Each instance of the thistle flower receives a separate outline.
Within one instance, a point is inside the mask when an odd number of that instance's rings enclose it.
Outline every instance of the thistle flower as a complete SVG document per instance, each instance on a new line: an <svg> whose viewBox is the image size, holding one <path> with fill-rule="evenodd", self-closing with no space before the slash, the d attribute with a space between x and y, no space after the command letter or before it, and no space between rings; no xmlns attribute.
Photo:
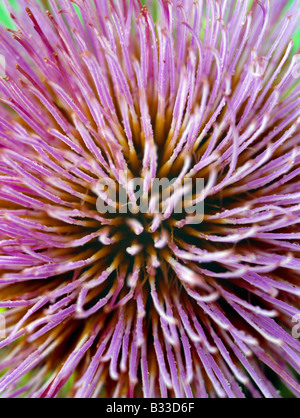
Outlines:
<svg viewBox="0 0 300 418"><path fill-rule="evenodd" d="M6 338L0 341L1 370L0 391L3 397L142 397L279 397L283 382L290 395L299 396L300 342L292 336L292 318L299 314L300 130L300 86L293 74L296 64L291 38L299 23L300 3L239 0L160 0L142 5L140 0L45 0L42 5L33 0L19 0L20 11L11 13L14 29L0 30L1 52L6 61L5 76L0 82L0 307L6 323ZM177 186L192 178L192 203L204 204L204 214L198 223L185 211L175 212L175 186L166 201L161 193L153 198L161 210L154 214L150 203L146 212L122 211L120 199L116 201L115 212L99 213L97 202L109 203L109 190L98 191L99 180L115 184L118 190L125 187L127 179L142 178L142 200L150 194L154 179L176 179ZM195 179L204 179L204 188L196 193ZM136 208L135 193L127 189L128 199Z"/></svg>

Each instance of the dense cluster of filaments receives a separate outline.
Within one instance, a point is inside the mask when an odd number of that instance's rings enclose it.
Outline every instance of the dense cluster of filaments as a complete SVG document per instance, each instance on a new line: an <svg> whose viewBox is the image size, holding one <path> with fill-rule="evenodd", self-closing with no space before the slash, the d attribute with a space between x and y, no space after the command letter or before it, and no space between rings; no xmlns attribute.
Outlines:
<svg viewBox="0 0 300 418"><path fill-rule="evenodd" d="M299 23L300 8L297 0L288 11L287 1L209 0L159 0L142 7L140 0L46 0L42 7L34 0L20 0L20 11L11 13L13 29L0 30L1 50L6 62L0 83L0 307L6 322L6 338L1 341L0 390L1 396L56 397L140 396L151 397L279 397L280 380L295 397L300 395L298 382L300 342L292 336L292 318L299 313L300 165L300 89L291 38ZM197 223L184 211L175 214L176 187L166 203L160 194L156 199L168 209L154 214L150 206L144 213L120 212L121 202L116 202L116 212L101 213L97 208L100 199L108 202L108 190L99 191L99 181L111 181L120 188L133 178L142 178L143 196L149 196L154 179L175 179L178 186L188 179L193 181L191 204L204 203L203 221ZM197 179L204 179L204 186L199 193L194 186ZM128 190L128 202L135 202L135 195Z"/></svg>

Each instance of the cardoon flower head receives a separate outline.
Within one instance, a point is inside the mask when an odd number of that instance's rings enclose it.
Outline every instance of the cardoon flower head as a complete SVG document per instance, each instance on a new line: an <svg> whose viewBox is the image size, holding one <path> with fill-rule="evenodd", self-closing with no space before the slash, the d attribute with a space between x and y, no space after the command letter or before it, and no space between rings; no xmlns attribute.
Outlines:
<svg viewBox="0 0 300 418"><path fill-rule="evenodd" d="M19 0L19 11L11 11L12 29L1 30L0 131L0 309L6 325L5 338L0 341L0 392L3 397L237 397L262 397L299 396L300 343L295 332L299 310L300 231L300 107L299 62L291 40L299 23L300 3L283 0L161 0L142 2L138 0L51 0ZM177 203L188 194L187 205L177 211ZM152 193L155 179L167 185ZM135 179L140 179L139 190L128 186Z"/></svg>

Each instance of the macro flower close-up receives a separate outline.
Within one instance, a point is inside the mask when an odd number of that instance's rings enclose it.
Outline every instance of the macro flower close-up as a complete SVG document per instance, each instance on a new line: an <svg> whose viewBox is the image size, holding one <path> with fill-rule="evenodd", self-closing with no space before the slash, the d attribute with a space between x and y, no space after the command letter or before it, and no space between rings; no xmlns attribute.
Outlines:
<svg viewBox="0 0 300 418"><path fill-rule="evenodd" d="M300 1L276 0L8 0L1 0L0 28L0 398L300 398L300 50L299 45Z"/></svg>

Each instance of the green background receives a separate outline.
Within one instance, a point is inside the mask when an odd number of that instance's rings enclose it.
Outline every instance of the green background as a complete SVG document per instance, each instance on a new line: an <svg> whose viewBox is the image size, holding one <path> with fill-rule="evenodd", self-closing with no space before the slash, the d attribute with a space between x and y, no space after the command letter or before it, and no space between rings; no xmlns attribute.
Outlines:
<svg viewBox="0 0 300 418"><path fill-rule="evenodd" d="M11 20L8 12L2 0L0 0L0 24L12 28ZM295 44L294 47L294 53L296 50L297 52L300 47L300 28L299 28L294 37ZM17 3L19 2L16 0L9 0L11 4L12 4L14 8L18 8ZM294 2L299 0L290 0L289 5L293 4ZM146 0L142 0L142 3L147 3L147 1ZM153 10L154 14L156 14L156 10ZM40 0L35 0L39 3L40 3ZM153 8L156 9L156 7Z"/></svg>

